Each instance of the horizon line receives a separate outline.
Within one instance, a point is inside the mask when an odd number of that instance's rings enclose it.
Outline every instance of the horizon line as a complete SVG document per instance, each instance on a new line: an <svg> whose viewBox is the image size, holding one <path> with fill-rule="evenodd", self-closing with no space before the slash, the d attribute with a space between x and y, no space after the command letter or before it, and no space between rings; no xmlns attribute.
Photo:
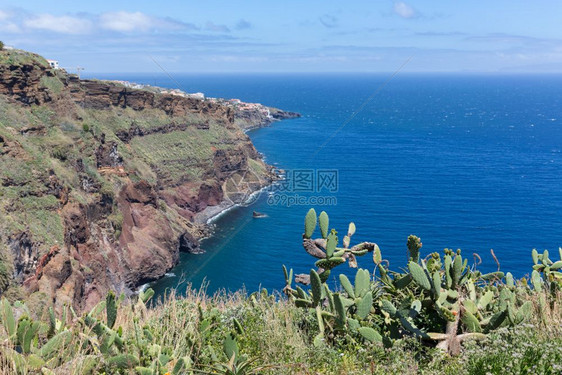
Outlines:
<svg viewBox="0 0 562 375"><path fill-rule="evenodd" d="M176 74L209 75L294 75L333 75L337 74L342 75L377 75L392 74L392 71L169 71L169 73ZM401 75L505 75L562 75L562 71L411 71L407 72L402 72ZM130 74L157 75L165 75L160 71L90 71L84 70L81 74L86 76L97 74L109 74L113 75ZM67 73L73 74L71 71Z"/></svg>

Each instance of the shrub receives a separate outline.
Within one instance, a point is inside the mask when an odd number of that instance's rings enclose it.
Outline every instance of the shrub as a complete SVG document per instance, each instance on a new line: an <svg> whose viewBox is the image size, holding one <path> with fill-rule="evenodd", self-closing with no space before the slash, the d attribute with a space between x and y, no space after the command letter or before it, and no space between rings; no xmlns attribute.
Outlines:
<svg viewBox="0 0 562 375"><path fill-rule="evenodd" d="M292 287L293 270L288 271L283 265L286 284L284 291L297 307L305 309L317 322L318 332L314 340L314 346L349 344L357 341L381 343L388 347L408 337L414 337L427 344L442 349L452 355L460 355L462 343L469 340L485 340L487 335L501 327L513 327L530 320L534 313L548 309L542 290L546 280L550 281L551 301L556 301L556 292L562 283L562 260L556 262L550 259L547 250L542 255L533 249L532 256L535 264L530 287L525 279L515 280L511 273L495 272L483 274L475 268L467 267L468 259L462 257L460 250L454 251L445 248L444 256L434 252L423 259L419 256L422 244L419 238L412 235L408 237L407 244L410 262L400 271L391 270L388 261L383 259L380 249L375 243L365 242L350 247L351 238L355 232L355 226L352 222L339 248L337 232L329 229L329 217L324 211L318 217L312 208L306 216L302 247L317 260L309 275L299 275L299 280L307 279L311 287L308 293L298 286ZM353 283L343 274L339 275L341 290L332 292L327 282L333 269L347 262L351 268L357 268L357 258L371 252L378 276L364 269L358 269ZM321 238L312 238L317 226L321 229ZM538 308L529 299L538 297ZM555 302L550 302L550 309L554 310Z"/></svg>
<svg viewBox="0 0 562 375"><path fill-rule="evenodd" d="M10 284L11 277L11 273L8 265L4 259L0 258L0 295L2 295L8 288Z"/></svg>
<svg viewBox="0 0 562 375"><path fill-rule="evenodd" d="M56 146L52 149L51 154L51 156L59 160L65 162L68 158L69 151L68 147L64 146Z"/></svg>

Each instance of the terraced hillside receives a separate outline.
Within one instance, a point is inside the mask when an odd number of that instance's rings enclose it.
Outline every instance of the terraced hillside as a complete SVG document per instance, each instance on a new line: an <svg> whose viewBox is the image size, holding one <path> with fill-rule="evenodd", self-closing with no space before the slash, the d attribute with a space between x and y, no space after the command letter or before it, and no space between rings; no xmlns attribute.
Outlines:
<svg viewBox="0 0 562 375"><path fill-rule="evenodd" d="M114 82L79 79L60 70L52 70L41 56L22 51L1 51L0 60L0 293L11 299L26 297L32 303L72 304L77 310L88 309L104 297L109 289L130 293L141 284L159 278L177 262L179 251L197 251L198 239L206 228L194 220L197 214L224 201L225 186L247 175L256 177L244 187L250 191L268 183L273 175L240 127L253 127L252 121L265 122L260 115L237 115L237 107L184 96L158 93L153 90L135 90ZM283 112L274 111L277 117L283 118Z"/></svg>

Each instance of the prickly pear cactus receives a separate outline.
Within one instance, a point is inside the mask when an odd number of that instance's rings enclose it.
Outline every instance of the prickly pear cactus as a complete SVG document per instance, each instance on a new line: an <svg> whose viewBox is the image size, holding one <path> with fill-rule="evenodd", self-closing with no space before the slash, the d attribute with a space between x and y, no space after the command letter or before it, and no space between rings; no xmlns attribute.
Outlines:
<svg viewBox="0 0 562 375"><path fill-rule="evenodd" d="M333 229L329 232L329 216L323 211L317 219L315 210L310 209L305 219L305 233L303 237L303 246L308 253L318 259L307 278L311 288L308 293L300 287L291 288L292 274L284 267L285 291L298 307L306 308L317 320L320 334L313 340L316 346L324 345L337 335L367 342L383 342L388 345L404 336L415 336L453 354L458 354L463 340L482 340L487 333L500 327L521 324L533 316L534 306L528 299L528 293L539 293L541 310L548 304L541 293L558 289L562 279L562 249L559 249L561 261L550 260L548 250L540 254L534 249L532 253L533 271L530 279L532 288L528 288L526 279L516 280L513 275L499 270L485 274L468 265L468 259L463 257L460 250L445 249L443 255L432 253L422 259L421 253L422 243L419 237L412 235L407 239L408 263L401 271L393 271L376 244L365 242L351 247L351 239L356 230L355 224L350 223L342 242L343 247L339 247L337 233ZM353 283L345 274L339 274L340 292L332 292L326 283L331 272L339 265L347 262L351 267L357 267L356 257L364 255L372 251L375 266L374 279L368 270L358 269ZM312 235L319 222L321 238L313 239ZM294 279L304 280L301 276Z"/></svg>

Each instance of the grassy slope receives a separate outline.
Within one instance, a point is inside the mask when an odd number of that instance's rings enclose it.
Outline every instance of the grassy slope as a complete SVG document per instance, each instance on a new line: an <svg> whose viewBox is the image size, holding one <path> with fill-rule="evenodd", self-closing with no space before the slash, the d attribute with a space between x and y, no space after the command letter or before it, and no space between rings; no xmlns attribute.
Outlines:
<svg viewBox="0 0 562 375"><path fill-rule="evenodd" d="M234 330L233 318L240 321L244 331L237 336L240 353L246 355L251 362L250 369L263 368L259 373L270 374L392 374L398 373L451 374L554 374L562 372L562 318L558 307L547 315L547 321L539 321L538 314L527 324L513 329L503 328L491 334L486 341L479 343L466 343L460 356L452 358L433 348L427 347L412 339L402 341L387 350L379 344L336 342L334 346L315 348L312 343L317 330L315 322L309 321L304 311L274 296L255 295L249 297L242 292L228 295L222 294L209 298L201 292L189 291L186 297L178 298L173 296L144 313L142 309L125 306L120 309L116 325L123 327L123 337L125 341L136 340L133 321L151 330L156 344L173 358L188 356L194 361L191 368L213 374L211 368L228 362L222 347L225 335ZM95 336L91 330L76 322L71 328L77 338L65 351L66 360L51 362L57 373L82 373L83 355L94 355L96 365L94 373L119 373L109 363L108 358L80 347L86 338ZM18 373L7 358L0 355L0 374L35 373L28 367L20 366ZM0 341L5 348L11 346L4 330L0 327ZM199 306L210 323L208 328L202 329ZM172 362L162 368L162 373L174 366ZM562 301L558 295L557 307ZM120 373L137 373L126 370ZM106 320L102 311L100 318Z"/></svg>

